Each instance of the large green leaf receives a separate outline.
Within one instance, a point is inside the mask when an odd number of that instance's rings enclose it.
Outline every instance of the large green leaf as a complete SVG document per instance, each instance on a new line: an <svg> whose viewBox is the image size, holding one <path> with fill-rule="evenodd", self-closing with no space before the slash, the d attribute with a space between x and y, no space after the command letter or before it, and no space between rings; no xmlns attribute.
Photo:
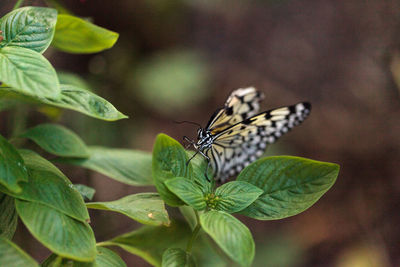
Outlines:
<svg viewBox="0 0 400 267"><path fill-rule="evenodd" d="M52 124L41 124L29 129L19 136L31 139L46 151L55 155L66 157L79 157L86 158L90 156L89 151L85 144L80 137L70 130L60 125Z"/></svg>
<svg viewBox="0 0 400 267"><path fill-rule="evenodd" d="M105 202L98 202L86 203L87 208L106 210L118 212L123 214L143 224L154 225L169 225L170 221L169 220L168 214L164 206L164 203L160 197L157 193L141 193L137 194L130 195L115 201Z"/></svg>
<svg viewBox="0 0 400 267"><path fill-rule="evenodd" d="M4 40L0 43L0 47L9 46L14 46L27 48L35 51L41 53L45 51L52 41L57 20L57 11L51 8L35 7L23 7L10 12L0 19L0 29L3 33Z"/></svg>
<svg viewBox="0 0 400 267"><path fill-rule="evenodd" d="M71 15L63 14L59 14L55 34L52 44L55 47L63 51L71 53L95 53L112 47L118 39L118 33L113 32L93 24L80 18Z"/></svg>
<svg viewBox="0 0 400 267"><path fill-rule="evenodd" d="M174 177L191 177L192 172L191 165L187 165L186 163L188 159L184 148L175 140L164 134L159 134L156 139L153 150L152 169L153 180L156 187L161 196L168 205L173 206L179 206L183 204L183 202L169 190L164 183L165 181Z"/></svg>
<svg viewBox="0 0 400 267"><path fill-rule="evenodd" d="M39 266L36 261L27 254L16 245L12 242L2 237L0 237L0 266L4 266L4 267L8 266L10 267L14 266L33 267L39 267Z"/></svg>
<svg viewBox="0 0 400 267"><path fill-rule="evenodd" d="M92 262L83 262L75 261L70 259L62 258L55 254L51 254L41 265L41 267L126 267L125 262L121 259L119 255L107 248L101 247L97 247L96 259Z"/></svg>
<svg viewBox="0 0 400 267"><path fill-rule="evenodd" d="M179 221L173 221L169 227L161 226L144 226L138 229L115 238L109 241L103 242L100 245L111 246L113 245L118 246L131 253L139 256L154 266L161 266L163 252L172 245L175 247L183 248L189 239L191 232L187 224Z"/></svg>
<svg viewBox="0 0 400 267"><path fill-rule="evenodd" d="M260 220L268 220L279 219L295 215L302 212L313 205L334 183L338 175L339 169L339 165L331 163L321 162L303 158L287 156L274 156L260 159L246 167L238 176L237 180L248 182L264 190L264 192L259 198L248 207L240 212L245 215Z"/></svg>
<svg viewBox="0 0 400 267"><path fill-rule="evenodd" d="M6 187L9 191L14 192L20 192L21 188L18 182L24 182L28 180L28 173L24 161L21 156L15 148L5 138L0 135L0 184Z"/></svg>
<svg viewBox="0 0 400 267"><path fill-rule="evenodd" d="M162 260L162 267L192 267L196 266L196 265L192 256L183 250L179 248L169 248L163 253Z"/></svg>
<svg viewBox="0 0 400 267"><path fill-rule="evenodd" d="M187 178L183 177L178 177L170 179L165 181L167 188L177 196L188 205L192 207L197 210L204 210L206 207L206 202L203 193L199 187L191 180Z"/></svg>
<svg viewBox="0 0 400 267"><path fill-rule="evenodd" d="M57 159L59 162L71 164L87 168L91 170L96 171L120 182L127 184L136 186L149 185L153 185L151 167L152 157L150 153L138 150L118 149L114 149L102 147L89 147L90 155L89 159L75 159L65 158Z"/></svg>
<svg viewBox="0 0 400 267"><path fill-rule="evenodd" d="M0 193L0 238L3 237L11 240L15 232L17 225L18 217L15 209L14 200L12 197L2 193Z"/></svg>
<svg viewBox="0 0 400 267"><path fill-rule="evenodd" d="M250 266L253 260L255 253L255 244L249 229L242 223L230 214L220 211L209 211L200 215L200 221L204 231L210 235L213 239L231 259L243 266Z"/></svg>
<svg viewBox="0 0 400 267"><path fill-rule="evenodd" d="M16 209L22 221L34 237L40 241L45 246L58 255L80 261L93 261L96 254L96 242L93 232L88 223L76 220L69 216L45 205L36 202L32 202L16 199Z"/></svg>
<svg viewBox="0 0 400 267"><path fill-rule="evenodd" d="M87 90L70 85L61 85L61 94L59 99L30 96L24 95L11 88L0 87L0 96L7 99L7 101L13 100L17 100L35 104L45 104L59 108L63 108L73 110L95 118L107 121L113 121L128 118L124 114L120 113L113 105L106 100ZM0 107L1 109L1 102Z"/></svg>
<svg viewBox="0 0 400 267"><path fill-rule="evenodd" d="M46 160L42 158L37 154L31 151L21 150L20 152L24 160L29 173L29 180L25 183L21 184L22 190L20 193L10 193L16 198L23 200L40 203L83 222L88 221L89 219L89 215L82 198L79 193L74 189L72 184L68 180L56 167Z"/></svg>
<svg viewBox="0 0 400 267"><path fill-rule="evenodd" d="M0 81L12 87L18 93L36 97L45 97L59 99L61 91L57 75L54 69L44 56L37 52L26 48L9 46L7 47L0 48Z"/></svg>
<svg viewBox="0 0 400 267"><path fill-rule="evenodd" d="M75 86L69 85L61 85L61 95L59 99L48 98L42 99L38 99L43 103L62 108L70 109L87 115L99 119L109 121L113 121L126 118L128 117L120 112L110 103L106 100L95 94L85 89L82 89Z"/></svg>
<svg viewBox="0 0 400 267"><path fill-rule="evenodd" d="M242 210L247 207L257 199L263 192L263 190L249 183L241 181L233 181L222 185L216 189L215 193L215 197L219 199L216 200L216 209L230 213L234 213Z"/></svg>

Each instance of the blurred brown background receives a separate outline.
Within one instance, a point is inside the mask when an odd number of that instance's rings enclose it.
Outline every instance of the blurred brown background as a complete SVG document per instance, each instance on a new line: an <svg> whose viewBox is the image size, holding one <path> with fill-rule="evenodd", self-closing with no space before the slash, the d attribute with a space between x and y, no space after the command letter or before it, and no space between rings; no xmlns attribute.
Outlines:
<svg viewBox="0 0 400 267"><path fill-rule="evenodd" d="M336 185L311 208L300 215L277 221L258 221L240 217L250 228L256 241L257 252L254 266L400 266L400 94L400 1L270 0L247 1L209 0L121 0L117 1L67 0L64 5L77 15L91 18L94 23L120 33L120 39L113 49L94 55L70 55L50 50L45 54L58 69L79 74L87 80L95 92L107 99L131 119L109 123L99 121L67 111L59 121L79 133L88 144L151 150L156 133L163 132L179 140L185 135L195 137L196 128L189 125L176 125L172 120L191 120L205 125L213 111L222 105L232 89L247 86L255 86L267 95L262 105L264 110L305 100L312 101L313 110L306 122L269 148L268 155L288 154L341 164L341 169ZM135 192L155 189L129 187L97 174L64 167L63 171L74 181L96 187L95 201L112 200ZM102 241L133 229L139 225L120 215L96 211L91 213L93 226L98 240ZM40 261L50 253L36 243L26 243L27 230L16 236L17 242ZM119 250L129 266L149 266L143 260ZM0 0L0 16L12 9L14 1ZM31 114L31 125L43 121L43 115ZM25 1L29 4L40 5L42 1Z"/></svg>

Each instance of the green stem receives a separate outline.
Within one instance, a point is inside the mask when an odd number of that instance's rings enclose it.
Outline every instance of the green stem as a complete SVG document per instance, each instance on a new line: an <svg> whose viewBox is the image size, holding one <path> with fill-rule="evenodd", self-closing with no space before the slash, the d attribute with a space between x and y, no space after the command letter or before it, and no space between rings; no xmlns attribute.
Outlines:
<svg viewBox="0 0 400 267"><path fill-rule="evenodd" d="M106 241L102 242L100 242L96 243L96 246L107 246L108 245Z"/></svg>
<svg viewBox="0 0 400 267"><path fill-rule="evenodd" d="M195 211L196 218L197 222L195 229L194 229L191 237L187 245L186 251L187 253L191 253L192 247L195 240L196 239L199 232L201 228L199 216L197 211Z"/></svg>
<svg viewBox="0 0 400 267"><path fill-rule="evenodd" d="M10 136L10 140L12 140L13 145L18 147L22 145L24 141L23 139L18 139L18 135L25 131L27 122L28 110L23 105L19 105L14 111L11 122L10 123L11 132Z"/></svg>
<svg viewBox="0 0 400 267"><path fill-rule="evenodd" d="M18 9L20 7L24 0L17 0L17 1L12 10Z"/></svg>

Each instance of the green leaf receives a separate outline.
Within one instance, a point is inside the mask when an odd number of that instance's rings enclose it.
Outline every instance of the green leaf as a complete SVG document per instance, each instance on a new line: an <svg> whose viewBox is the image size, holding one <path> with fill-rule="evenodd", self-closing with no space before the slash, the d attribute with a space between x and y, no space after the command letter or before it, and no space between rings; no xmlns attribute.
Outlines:
<svg viewBox="0 0 400 267"><path fill-rule="evenodd" d="M55 254L51 254L41 265L41 267L126 267L125 262L121 259L119 255L107 248L101 247L97 247L96 259L92 262L83 262L75 261L70 259L62 258Z"/></svg>
<svg viewBox="0 0 400 267"><path fill-rule="evenodd" d="M208 181L205 175L205 172L207 168L208 163L203 156L199 155L198 155L193 158L191 157L193 156L195 152L193 151L186 151L188 158L192 158L190 162L192 166L193 171L192 176L194 181L201 189L204 193L211 193L212 191L213 186L212 181ZM213 171L211 167L209 167L207 171L207 175L210 180L212 180L213 176Z"/></svg>
<svg viewBox="0 0 400 267"><path fill-rule="evenodd" d="M123 214L143 224L154 225L170 225L168 214L164 206L164 203L160 197L157 193L140 193L136 194L130 195L115 201L105 202L98 202L86 203L87 208L106 210L118 212Z"/></svg>
<svg viewBox="0 0 400 267"><path fill-rule="evenodd" d="M20 47L4 47L0 49L0 81L12 87L15 92L36 97L47 97L56 99L60 97L60 92L61 92L58 78L54 69L44 56L39 53L29 49Z"/></svg>
<svg viewBox="0 0 400 267"><path fill-rule="evenodd" d="M61 97L58 99L49 98L45 98L37 99L41 102L46 104L62 108L70 109L87 115L95 118L107 121L113 121L121 119L129 118L123 114L116 109L113 105L106 100L95 94L85 89L82 89L72 85L61 85Z"/></svg>
<svg viewBox="0 0 400 267"><path fill-rule="evenodd" d="M41 53L45 51L50 44L53 38L57 19L57 11L51 8L35 7L23 7L10 12L0 19L0 29L3 33L4 40L0 43L0 47L9 46L23 47Z"/></svg>
<svg viewBox="0 0 400 267"><path fill-rule="evenodd" d="M124 114L120 113L113 105L106 100L87 90L70 85L61 85L61 92L60 99L48 98L22 95L14 89L0 87L0 96L8 100L12 100L16 99L22 101L34 104L45 104L59 108L63 108L73 110L101 120L112 121L127 118Z"/></svg>
<svg viewBox="0 0 400 267"><path fill-rule="evenodd" d="M137 255L145 260L149 263L155 266L161 266L163 252L172 245L181 248L185 247L191 233L190 229L186 223L175 221L168 227L162 226L144 226L138 229L115 238L109 241L102 242L101 245L106 246L118 246L131 253Z"/></svg>
<svg viewBox="0 0 400 267"><path fill-rule="evenodd" d="M80 193L84 200L85 199L92 200L94 195L96 191L94 188L81 184L74 184L73 187L76 190Z"/></svg>
<svg viewBox="0 0 400 267"><path fill-rule="evenodd" d="M35 267L39 267L39 266L36 261L27 254L16 245L12 242L2 237L0 237L0 266L12 266Z"/></svg>
<svg viewBox="0 0 400 267"><path fill-rule="evenodd" d="M184 148L175 140L164 134L159 134L156 139L153 150L152 172L154 183L161 196L168 205L173 206L179 206L183 204L181 200L170 191L168 189L164 183L167 180L176 177L191 177L192 170L191 169L191 165L187 165L186 163L188 159Z"/></svg>
<svg viewBox="0 0 400 267"><path fill-rule="evenodd" d="M15 208L14 202L14 198L2 193L0 193L0 238L3 237L11 240L15 232L17 225L18 217Z"/></svg>
<svg viewBox="0 0 400 267"><path fill-rule="evenodd" d="M250 231L246 226L230 214L220 211L209 211L200 215L200 222L205 232L210 235L213 239L231 259L243 266L250 266L253 260L255 252L255 245Z"/></svg>
<svg viewBox="0 0 400 267"><path fill-rule="evenodd" d="M33 140L37 144L43 149L48 152L55 155L66 157L78 157L87 158L90 154L88 149L85 144L80 138L80 137L70 130L60 125L52 124L41 124L34 127L27 130L27 131L20 135L20 137L24 137Z"/></svg>
<svg viewBox="0 0 400 267"><path fill-rule="evenodd" d="M89 220L89 215L82 198L78 192L74 190L71 182L52 164L35 153L30 151L22 150L20 152L24 160L29 173L29 180L25 183L21 184L22 190L20 193L9 193L14 197L23 200L40 203L81 221L84 222Z"/></svg>
<svg viewBox="0 0 400 267"><path fill-rule="evenodd" d="M162 260L162 267L192 267L196 266L196 265L192 256L183 250L179 248L169 248L163 253Z"/></svg>
<svg viewBox="0 0 400 267"><path fill-rule="evenodd" d="M264 190L264 192L258 199L240 213L253 218L261 220L267 220L280 219L295 215L302 212L312 206L334 183L338 175L339 169L339 165L331 163L321 162L303 158L287 156L274 156L260 159L246 167L240 174L237 179L239 181L246 181Z"/></svg>
<svg viewBox="0 0 400 267"><path fill-rule="evenodd" d="M215 194L219 199L216 204L216 209L230 213L234 213L242 210L247 207L257 199L264 191L261 189L249 183L241 181L233 181L222 185L216 189Z"/></svg>
<svg viewBox="0 0 400 267"><path fill-rule="evenodd" d="M187 178L181 177L177 177L165 181L167 188L177 196L188 205L192 207L197 210L204 210L206 207L206 202L203 193L199 187L192 181Z"/></svg>
<svg viewBox="0 0 400 267"><path fill-rule="evenodd" d="M119 34L103 28L77 17L65 14L59 14L55 34L52 44L53 46L62 51L72 53L96 53L112 47L118 39Z"/></svg>
<svg viewBox="0 0 400 267"><path fill-rule="evenodd" d="M54 209L39 203L20 200L16 199L15 203L17 211L22 221L34 237L40 241L46 247L58 255L80 261L93 261L96 255L95 238L93 232L88 223L76 220Z"/></svg>
<svg viewBox="0 0 400 267"><path fill-rule="evenodd" d="M75 159L65 158L57 159L58 162L66 163L83 167L96 171L122 183L136 186L149 185L153 185L151 170L152 157L150 153L138 150L118 149L114 149L102 147L89 147L90 155L89 159Z"/></svg>
<svg viewBox="0 0 400 267"><path fill-rule="evenodd" d="M28 180L28 175L26 167L23 160L21 156L15 148L5 138L0 135L0 185L2 185L12 192L20 192L21 188L19 184L20 182L24 182Z"/></svg>

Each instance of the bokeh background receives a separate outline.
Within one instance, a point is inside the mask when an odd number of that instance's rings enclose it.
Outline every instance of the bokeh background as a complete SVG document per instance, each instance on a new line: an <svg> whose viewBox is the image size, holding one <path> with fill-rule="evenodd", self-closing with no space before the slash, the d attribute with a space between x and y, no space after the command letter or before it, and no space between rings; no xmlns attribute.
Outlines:
<svg viewBox="0 0 400 267"><path fill-rule="evenodd" d="M185 135L195 138L196 126L175 124L173 120L191 120L205 125L213 111L222 105L231 91L240 87L255 86L267 95L261 107L267 109L307 100L313 103L312 115L302 124L269 148L268 155L294 155L341 164L341 170L336 184L311 208L300 215L277 221L259 221L240 217L250 228L256 241L257 251L254 266L384 266L400 266L400 6L400 2L393 0L352 0L348 1L326 0L258 0L248 1L206 0L121 0L117 1L83 0L64 0L64 5L77 15L90 18L96 24L120 33L120 38L115 47L107 51L92 55L69 55L50 49L45 54L59 70L79 74L93 91L107 99L131 118L113 123L99 121L73 112L66 112L56 120L77 132L89 144L151 151L156 134L163 132L179 140ZM137 188L123 185L99 174L63 166L63 170L72 181L86 184L96 188L95 201L109 201L140 191L154 191L154 188ZM138 227L135 223L121 215L96 211L91 213L92 222L98 241L105 240ZM30 237L28 230L21 230L16 237L16 242L40 261L50 253ZM150 266L140 258L118 250L129 266ZM49 119L38 112L29 113L29 124L34 125ZM0 16L12 9L14 1L0 0ZM33 5L42 5L43 1L25 1Z"/></svg>

